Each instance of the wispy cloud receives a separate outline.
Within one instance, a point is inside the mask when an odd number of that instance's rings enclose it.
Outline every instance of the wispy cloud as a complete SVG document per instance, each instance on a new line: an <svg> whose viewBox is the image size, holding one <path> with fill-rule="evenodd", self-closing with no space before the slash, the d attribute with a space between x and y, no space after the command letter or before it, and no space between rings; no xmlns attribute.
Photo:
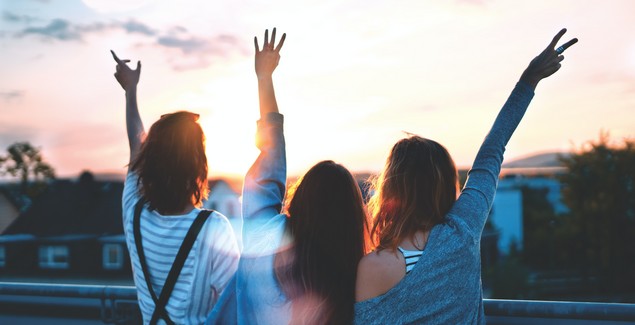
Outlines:
<svg viewBox="0 0 635 325"><path fill-rule="evenodd" d="M183 26L176 26L165 34L157 37L156 41L156 45L169 49L178 51L179 56L170 58L170 63L175 70L185 70L199 68L204 68L213 63L215 59L229 56L229 54L238 50L240 53L240 47L238 39L235 36L223 34L211 37L201 37L190 34Z"/></svg>
<svg viewBox="0 0 635 325"><path fill-rule="evenodd" d="M15 37L21 38L31 36L40 37L41 40L48 41L56 40L57 41L82 41L88 34L95 34L112 30L122 30L130 34L139 34L150 37L158 36L159 32L147 25L135 20L130 20L122 22L117 21L108 23L97 22L90 24L73 24L67 20L63 19L53 19L49 24L42 27L27 27L16 33ZM16 15L9 14L12 18Z"/></svg>
<svg viewBox="0 0 635 325"><path fill-rule="evenodd" d="M47 25L43 27L28 27L17 33L16 37L20 38L25 36L34 35L39 37L43 40L52 40L69 41L73 40L77 41L82 39L82 28L70 24L67 20L59 19L55 19Z"/></svg>
<svg viewBox="0 0 635 325"><path fill-rule="evenodd" d="M22 91L17 90L13 90L11 91L0 91L0 97L3 101L8 102L9 102L20 99L24 96L24 92Z"/></svg>
<svg viewBox="0 0 635 325"><path fill-rule="evenodd" d="M26 15L20 15L16 14L6 11L4 11L2 15L2 20L6 22L13 23L21 23L23 22L28 23L39 20L37 18L32 16Z"/></svg>
<svg viewBox="0 0 635 325"><path fill-rule="evenodd" d="M155 36L157 33L157 31L142 23L134 20L129 20L129 21L121 23L119 23L119 27L123 28L126 32L131 33L137 33L148 36Z"/></svg>
<svg viewBox="0 0 635 325"><path fill-rule="evenodd" d="M89 35L114 30L121 30L129 34L136 34L147 38L153 46L157 46L165 49L169 52L175 50L179 52L179 57L169 57L168 61L176 71L207 67L213 63L215 58L226 57L235 52L244 53L237 38L233 35L223 34L210 37L202 37L191 33L185 28L181 26L174 26L162 31L136 20L131 20L120 22L102 23L98 22L85 25L73 24L63 19L54 19L49 24L42 27L27 27L13 35L18 38L35 37L43 41L81 42ZM21 19L9 14L11 20Z"/></svg>
<svg viewBox="0 0 635 325"><path fill-rule="evenodd" d="M23 125L15 125L15 123L9 124L4 124L0 123L0 154L4 152L7 147L16 142L21 141L32 141L38 133L36 129Z"/></svg>

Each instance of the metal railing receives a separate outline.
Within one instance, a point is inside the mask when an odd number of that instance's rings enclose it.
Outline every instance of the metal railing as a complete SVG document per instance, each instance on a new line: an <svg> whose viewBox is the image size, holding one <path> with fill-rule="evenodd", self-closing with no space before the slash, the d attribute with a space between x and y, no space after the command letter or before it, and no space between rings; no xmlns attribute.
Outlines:
<svg viewBox="0 0 635 325"><path fill-rule="evenodd" d="M115 323L119 324L132 323L139 320L140 314L136 301L137 297L135 287L129 286L56 284L0 282L0 299L5 307L9 303L41 306L48 305L57 308L62 305L69 305L71 311L79 311L83 308L99 309L99 316L104 323ZM489 323L497 323L496 319L504 321L498 323L507 323L514 319L516 324L524 324L529 322L518 321L524 319L548 319L552 324L559 320L582 320L600 323L623 324L635 322L635 304L578 302L514 300L484 299L484 305L485 313ZM51 297L70 298L67 302L58 300L42 299ZM81 298L83 303L80 305L71 298ZM37 308L46 315L46 308ZM17 299L17 297L28 297L28 299ZM570 322L566 324L575 324L575 322ZM92 305L88 300L93 300ZM30 307L29 311L35 310Z"/></svg>

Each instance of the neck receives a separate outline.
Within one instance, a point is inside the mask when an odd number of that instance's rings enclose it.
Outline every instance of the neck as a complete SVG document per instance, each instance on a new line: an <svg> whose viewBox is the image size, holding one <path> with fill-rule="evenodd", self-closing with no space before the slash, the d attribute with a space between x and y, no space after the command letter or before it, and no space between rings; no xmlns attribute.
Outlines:
<svg viewBox="0 0 635 325"><path fill-rule="evenodd" d="M194 209L194 205L193 204L189 204L187 205L181 209L172 210L168 211L160 211L158 212L162 215L182 215L187 214L193 210Z"/></svg>

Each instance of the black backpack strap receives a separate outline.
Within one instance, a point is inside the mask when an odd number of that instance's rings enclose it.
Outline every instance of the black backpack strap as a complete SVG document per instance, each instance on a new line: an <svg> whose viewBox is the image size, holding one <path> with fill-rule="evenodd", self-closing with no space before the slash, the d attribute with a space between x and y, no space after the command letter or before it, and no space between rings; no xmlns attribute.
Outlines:
<svg viewBox="0 0 635 325"><path fill-rule="evenodd" d="M141 243L140 224L140 214L145 202L141 199L135 208L134 230L137 249L147 286L151 296L155 303L155 307L150 324L155 324L159 319L163 319L169 324L175 324L170 318L165 308L189 253L197 237L205 222L214 210L202 210L195 219L187 233L177 254L174 262L169 272L165 283L158 299L157 299L151 284L146 262Z"/></svg>

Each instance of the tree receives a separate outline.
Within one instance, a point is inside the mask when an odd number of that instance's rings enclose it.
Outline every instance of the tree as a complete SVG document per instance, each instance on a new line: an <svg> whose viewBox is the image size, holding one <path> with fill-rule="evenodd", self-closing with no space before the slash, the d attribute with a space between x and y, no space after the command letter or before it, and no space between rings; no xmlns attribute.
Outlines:
<svg viewBox="0 0 635 325"><path fill-rule="evenodd" d="M33 196L42 190L42 185L46 180L55 179L54 169L48 163L44 162L40 149L33 146L28 142L17 142L8 147L6 156L0 156L0 175L4 175L8 174L19 179L22 192ZM29 188L29 180L34 184Z"/></svg>
<svg viewBox="0 0 635 325"><path fill-rule="evenodd" d="M525 263L535 269L544 270L548 270L553 268L555 263L554 258L554 250L561 247L554 247L554 229L557 225L556 223L557 217L551 204L547 198L548 190L547 188L534 189L526 186L522 188L523 210L523 226L524 232L523 259Z"/></svg>
<svg viewBox="0 0 635 325"><path fill-rule="evenodd" d="M635 289L635 215L635 140L625 140L619 145L611 145L608 134L603 133L597 142L591 142L586 148L562 160L569 171L560 177L563 187L563 199L570 209L570 220L576 223L575 234L580 250L575 256L584 276L598 276L604 287L614 292Z"/></svg>

